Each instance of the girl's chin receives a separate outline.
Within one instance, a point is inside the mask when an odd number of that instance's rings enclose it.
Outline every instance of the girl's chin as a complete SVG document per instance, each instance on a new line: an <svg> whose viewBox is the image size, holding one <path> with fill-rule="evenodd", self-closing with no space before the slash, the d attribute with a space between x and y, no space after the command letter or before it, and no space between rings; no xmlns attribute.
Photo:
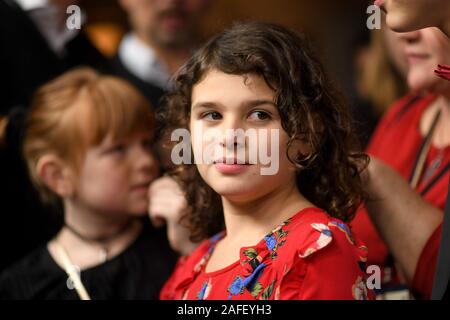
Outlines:
<svg viewBox="0 0 450 320"><path fill-rule="evenodd" d="M223 186L218 186L215 188L213 188L215 192L219 194L220 196L231 200L245 197L246 194L251 194L254 189L255 188L253 188L249 186L239 186L238 184L234 184L234 185Z"/></svg>
<svg viewBox="0 0 450 320"><path fill-rule="evenodd" d="M439 81L439 78L433 74L433 70L431 70L431 74L430 79L426 78L423 77L423 72L421 77L419 72L413 74L408 77L408 85L411 91L413 91L421 93L428 93L428 92L433 90L433 89Z"/></svg>
<svg viewBox="0 0 450 320"><path fill-rule="evenodd" d="M242 193L246 191L239 188L232 188L234 187L226 188L220 187L215 189L215 192L219 194L220 196L228 198L238 196L242 194Z"/></svg>
<svg viewBox="0 0 450 320"><path fill-rule="evenodd" d="M254 184L250 185L247 183L241 185L237 184L224 186L224 185L213 188L215 192L219 194L223 198L231 202L240 203L252 202L256 200L271 191L267 189L267 184Z"/></svg>

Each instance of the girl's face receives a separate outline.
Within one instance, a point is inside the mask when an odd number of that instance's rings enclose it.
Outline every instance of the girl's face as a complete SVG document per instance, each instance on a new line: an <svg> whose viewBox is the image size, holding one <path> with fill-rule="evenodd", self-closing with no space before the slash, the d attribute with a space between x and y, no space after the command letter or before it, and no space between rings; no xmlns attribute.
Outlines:
<svg viewBox="0 0 450 320"><path fill-rule="evenodd" d="M131 214L136 215L145 214L148 206L147 192L150 184L158 175L158 167L157 162L151 151L151 135L147 133L139 133L118 141L113 141L109 136L99 145L88 149L81 167L74 197L79 204L97 212L108 214Z"/></svg>
<svg viewBox="0 0 450 320"><path fill-rule="evenodd" d="M190 129L194 154L199 172L206 183L220 195L232 201L246 202L258 199L277 189L285 187L291 187L295 180L296 174L295 167L288 159L286 155L288 136L282 127L279 113L275 103L275 93L261 77L251 74L244 76L226 74L217 70L211 70L193 87L190 123ZM244 140L232 139L227 133L237 129L256 132L256 140L247 135ZM201 157L200 150L204 152L208 149L214 151L212 158L212 163L197 163ZM267 154L271 159L271 163L263 162L258 154L256 162L250 159L255 150L259 153ZM216 131L214 139L205 138L205 132L211 129ZM278 169L267 175L261 175L262 169L270 167ZM299 144L291 147L290 151L296 151L300 149ZM238 158L243 160L244 164L236 164ZM245 157L238 156L241 151L245 151ZM278 137L273 136L273 132L278 132ZM295 160L295 155L290 157Z"/></svg>
<svg viewBox="0 0 450 320"><path fill-rule="evenodd" d="M407 77L409 87L413 90L437 93L448 93L449 88L448 82L436 76L434 72L438 64L450 64L450 42L446 36L438 28L428 28L406 33L398 33L397 36L403 47L404 53L406 55L409 67Z"/></svg>
<svg viewBox="0 0 450 320"><path fill-rule="evenodd" d="M450 9L449 6L448 0L378 0L374 2L381 6L386 12L386 20L388 27L395 31L402 32L415 30L433 26L440 26L445 24L445 19L449 19L450 15L447 9Z"/></svg>

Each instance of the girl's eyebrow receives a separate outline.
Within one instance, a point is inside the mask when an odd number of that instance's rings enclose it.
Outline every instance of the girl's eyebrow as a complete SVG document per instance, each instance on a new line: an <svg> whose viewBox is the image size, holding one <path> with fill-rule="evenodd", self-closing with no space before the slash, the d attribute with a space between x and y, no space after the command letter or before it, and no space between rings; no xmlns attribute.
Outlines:
<svg viewBox="0 0 450 320"><path fill-rule="evenodd" d="M274 106L272 107L276 107L276 106L275 102L271 100L261 99L257 99L255 100L251 100L247 101L242 104L243 105L248 108L252 108L257 107L262 105L266 105L268 104Z"/></svg>
<svg viewBox="0 0 450 320"><path fill-rule="evenodd" d="M274 106L272 107L276 107L276 105L274 101L266 99L257 99L253 100L247 100L241 103L241 107L244 108L248 109L256 107L263 105L267 105L268 104ZM197 108L219 108L223 105L222 104L214 102L205 101L203 102L198 102L192 107L192 111L193 110Z"/></svg>
<svg viewBox="0 0 450 320"><path fill-rule="evenodd" d="M192 110L199 108L216 108L220 105L214 102L210 102L206 101L204 102L199 102L194 105L193 104Z"/></svg>

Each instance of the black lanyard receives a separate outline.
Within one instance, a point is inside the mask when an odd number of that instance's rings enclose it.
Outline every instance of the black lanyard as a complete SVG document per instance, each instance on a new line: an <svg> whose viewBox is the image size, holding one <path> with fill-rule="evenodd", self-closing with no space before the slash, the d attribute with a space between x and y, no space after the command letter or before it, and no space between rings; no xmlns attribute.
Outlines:
<svg viewBox="0 0 450 320"><path fill-rule="evenodd" d="M446 207L444 215L444 220L442 230L442 236L441 238L436 269L434 279L434 283L431 297L433 300L448 299L449 290L450 268L450 191L447 195ZM450 180L449 182L449 191L450 189Z"/></svg>
<svg viewBox="0 0 450 320"><path fill-rule="evenodd" d="M423 198L431 189L444 175L450 168L450 162L449 162L440 170L428 184L424 187L420 193L420 194Z"/></svg>
<svg viewBox="0 0 450 320"><path fill-rule="evenodd" d="M434 117L432 124L423 142L420 147L419 151L414 162L414 166L409 179L410 186L414 189L416 189L423 172L425 165L425 163L429 149L430 149L432 137L441 114L441 111L439 110ZM449 163L443 167L423 189L420 193L422 197L429 192L434 185L439 181L450 168L450 163Z"/></svg>

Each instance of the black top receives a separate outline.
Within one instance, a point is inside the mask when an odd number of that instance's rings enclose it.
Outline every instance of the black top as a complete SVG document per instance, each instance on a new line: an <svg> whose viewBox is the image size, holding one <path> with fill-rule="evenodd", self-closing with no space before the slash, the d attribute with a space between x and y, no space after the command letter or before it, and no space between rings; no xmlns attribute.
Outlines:
<svg viewBox="0 0 450 320"><path fill-rule="evenodd" d="M166 91L157 86L149 82L142 80L132 73L126 68L118 55L114 56L105 67L103 71L106 73L117 76L124 79L128 81L136 87L144 96L149 101L152 106L153 110L158 111L160 106L160 100Z"/></svg>
<svg viewBox="0 0 450 320"><path fill-rule="evenodd" d="M48 44L26 12L21 9L14 0L0 0L0 116L8 114L16 104L28 108L31 96L38 87L73 67L83 65L100 68L106 64L106 60L90 42L82 30L65 45L66 56L62 57L57 56L51 49ZM60 226L60 217L48 213L53 210L42 205L38 194L30 181L24 161L20 152L21 147L17 141L12 142L8 141L8 149L0 149L0 198L2 218L0 225L0 251L2 255L0 262L0 272L5 268L48 241L57 231Z"/></svg>
<svg viewBox="0 0 450 320"><path fill-rule="evenodd" d="M149 222L145 222L143 230L137 239L123 252L105 263L82 271L81 280L92 300L117 299L157 299L161 288L171 273L175 264L177 256L169 247L165 230L154 229ZM14 299L38 299L79 300L78 294L75 289L69 289L67 285L68 277L65 272L52 258L46 246L38 249L5 271L0 276L0 300Z"/></svg>

